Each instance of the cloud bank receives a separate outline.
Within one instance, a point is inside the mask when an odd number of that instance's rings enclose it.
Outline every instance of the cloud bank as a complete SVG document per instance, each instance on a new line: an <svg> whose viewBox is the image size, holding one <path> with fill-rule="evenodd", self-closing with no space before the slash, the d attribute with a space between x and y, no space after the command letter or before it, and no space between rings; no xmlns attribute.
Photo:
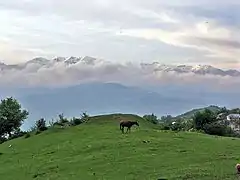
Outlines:
<svg viewBox="0 0 240 180"><path fill-rule="evenodd" d="M18 64L14 69L4 67L0 72L0 87L53 87L66 86L89 82L115 82L127 85L147 86L166 85L174 84L175 85L198 86L203 86L214 90L235 91L240 87L240 78L238 77L225 76L211 75L212 74L201 75L193 73L183 73L157 71L155 67L156 63L150 64L146 67L142 64L129 62L127 63L117 63L100 59L96 59L89 57L82 58L81 60L72 57L68 59L68 63L64 62L49 61L42 58L35 59L25 64ZM70 64L77 59L80 62Z"/></svg>

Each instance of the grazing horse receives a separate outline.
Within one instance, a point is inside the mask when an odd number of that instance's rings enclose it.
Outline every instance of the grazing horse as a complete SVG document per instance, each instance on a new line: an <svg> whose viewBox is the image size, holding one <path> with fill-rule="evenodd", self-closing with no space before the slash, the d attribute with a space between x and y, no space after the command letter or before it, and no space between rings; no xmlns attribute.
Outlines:
<svg viewBox="0 0 240 180"><path fill-rule="evenodd" d="M124 132L124 127L127 127L127 132L130 132L132 126L135 125L139 126L139 123L135 121L126 121L122 120L121 122L120 120L120 129L122 132L123 134Z"/></svg>

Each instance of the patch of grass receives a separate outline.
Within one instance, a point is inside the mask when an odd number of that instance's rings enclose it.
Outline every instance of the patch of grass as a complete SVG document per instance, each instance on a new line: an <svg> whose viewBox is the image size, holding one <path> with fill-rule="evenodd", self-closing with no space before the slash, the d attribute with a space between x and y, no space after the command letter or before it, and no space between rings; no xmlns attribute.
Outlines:
<svg viewBox="0 0 240 180"><path fill-rule="evenodd" d="M8 180L19 179L30 180L34 179L39 180L51 179L52 180L77 180L81 179L92 180L100 179L113 180L138 180L177 179L190 179L211 180L218 179L231 180L236 179L236 175L234 165L240 161L239 157L240 141L237 139L233 141L232 138L217 137L195 133L160 131L152 128L152 124L148 123L138 116L121 115L109 115L93 117L88 122L75 127L71 127L60 131L55 131L51 129L26 139L24 137L13 140L0 145L1 158L0 165L0 175L1 179ZM119 127L119 117L135 120L137 119L140 123L140 128L134 127L130 134L121 134ZM8 148L11 143L12 148Z"/></svg>

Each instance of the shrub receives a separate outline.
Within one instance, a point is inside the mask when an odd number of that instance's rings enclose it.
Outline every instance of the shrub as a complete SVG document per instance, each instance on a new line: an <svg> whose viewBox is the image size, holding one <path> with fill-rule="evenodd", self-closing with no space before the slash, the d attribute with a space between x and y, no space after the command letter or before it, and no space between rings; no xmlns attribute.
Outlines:
<svg viewBox="0 0 240 180"><path fill-rule="evenodd" d="M159 122L159 121L156 115L152 114L150 115L144 115L143 118L148 121L154 124L158 124Z"/></svg>
<svg viewBox="0 0 240 180"><path fill-rule="evenodd" d="M181 123L179 122L177 122L173 124L170 126L170 129L173 131L179 131L183 130L183 127Z"/></svg>
<svg viewBox="0 0 240 180"><path fill-rule="evenodd" d="M0 144L1 144L7 141L7 138L0 136Z"/></svg>
<svg viewBox="0 0 240 180"><path fill-rule="evenodd" d="M160 131L161 130L170 130L170 125L165 123L163 123L159 124Z"/></svg>
<svg viewBox="0 0 240 180"><path fill-rule="evenodd" d="M37 130L35 133L35 135L37 135L41 133L41 131Z"/></svg>
<svg viewBox="0 0 240 180"><path fill-rule="evenodd" d="M59 114L59 121L58 122L63 125L70 122L68 120L67 118L64 118L63 112L62 114Z"/></svg>
<svg viewBox="0 0 240 180"><path fill-rule="evenodd" d="M10 140L18 138L23 136L27 133L25 132L24 132L19 129L17 129L12 135L12 136L8 138Z"/></svg>
<svg viewBox="0 0 240 180"><path fill-rule="evenodd" d="M76 118L74 117L71 121L71 125L74 126L75 126L79 125L83 123L82 119L78 118Z"/></svg>
<svg viewBox="0 0 240 180"><path fill-rule="evenodd" d="M46 122L44 118L39 119L41 120L36 121L36 127L38 131L43 131L47 130Z"/></svg>
<svg viewBox="0 0 240 180"><path fill-rule="evenodd" d="M194 114L193 120L194 128L198 130L204 130L204 126L207 124L210 124L216 121L216 114L208 109L206 109L202 112L198 112Z"/></svg>
<svg viewBox="0 0 240 180"><path fill-rule="evenodd" d="M82 113L81 117L81 121L84 122L88 122L90 118L90 116L85 112L83 113Z"/></svg>
<svg viewBox="0 0 240 180"><path fill-rule="evenodd" d="M26 139L30 137L31 136L30 133L26 133L25 136Z"/></svg>
<svg viewBox="0 0 240 180"><path fill-rule="evenodd" d="M204 126L204 132L210 135L226 136L230 136L234 134L234 132L230 129L232 128L225 126L227 125L216 123L218 122L213 122L215 123L207 124Z"/></svg>
<svg viewBox="0 0 240 180"><path fill-rule="evenodd" d="M190 129L194 129L193 121L191 120L186 120L181 123L182 129L182 130L187 131L192 130Z"/></svg>
<svg viewBox="0 0 240 180"><path fill-rule="evenodd" d="M63 126L71 124L70 123L67 118L64 118L63 112L62 114L57 115L59 116L59 118L54 124L53 122L53 127L54 125Z"/></svg>

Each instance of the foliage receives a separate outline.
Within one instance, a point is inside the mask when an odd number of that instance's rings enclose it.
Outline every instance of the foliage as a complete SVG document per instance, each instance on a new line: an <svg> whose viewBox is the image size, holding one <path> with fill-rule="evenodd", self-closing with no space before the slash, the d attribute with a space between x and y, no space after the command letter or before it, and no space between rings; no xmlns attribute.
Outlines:
<svg viewBox="0 0 240 180"><path fill-rule="evenodd" d="M32 135L30 133L26 133L24 137L26 138L26 139L30 137Z"/></svg>
<svg viewBox="0 0 240 180"><path fill-rule="evenodd" d="M212 123L216 121L216 114L210 110L209 109L205 109L205 110L201 112L197 112L194 114L193 121L194 128L197 130L203 130L205 125L208 124Z"/></svg>
<svg viewBox="0 0 240 180"><path fill-rule="evenodd" d="M0 136L0 144L1 144L7 141L7 138L2 136Z"/></svg>
<svg viewBox="0 0 240 180"><path fill-rule="evenodd" d="M53 125L57 125L62 126L69 125L70 123L67 118L64 117L63 113L58 115L59 119L55 122L54 121Z"/></svg>
<svg viewBox="0 0 240 180"><path fill-rule="evenodd" d="M182 130L187 131L188 131L194 128L193 120L184 120L186 121L182 121Z"/></svg>
<svg viewBox="0 0 240 180"><path fill-rule="evenodd" d="M70 122L72 126L76 126L82 124L83 122L81 118L76 118L74 116Z"/></svg>
<svg viewBox="0 0 240 180"><path fill-rule="evenodd" d="M27 118L29 114L27 110L22 110L21 104L15 99L11 97L9 98L8 98L1 100L0 107L0 135L8 134L10 138L12 136L12 132L17 130L22 124L25 119L27 119Z"/></svg>
<svg viewBox="0 0 240 180"><path fill-rule="evenodd" d="M231 128L223 124L221 124L217 122L214 122L210 124L205 124L204 127L204 132L210 135L226 136L231 136L235 133L231 130Z"/></svg>
<svg viewBox="0 0 240 180"><path fill-rule="evenodd" d="M169 120L165 122L161 123L160 128L161 130L165 130L180 131L188 131L193 128L193 121L191 120L186 120L178 119L175 121L171 121Z"/></svg>
<svg viewBox="0 0 240 180"><path fill-rule="evenodd" d="M204 108L194 109L185 113L175 117L177 119L192 119L196 113L201 112L203 112L207 109L214 113L218 113L221 109L224 109L222 108L217 106L211 105L209 106Z"/></svg>
<svg viewBox="0 0 240 180"><path fill-rule="evenodd" d="M13 132L11 137L9 137L9 140L18 138L23 136L27 133L22 131L21 131L19 127L18 129Z"/></svg>
<svg viewBox="0 0 240 180"><path fill-rule="evenodd" d="M221 108L218 112L218 114L223 113L229 114L228 113L231 111L229 110L225 107Z"/></svg>
<svg viewBox="0 0 240 180"><path fill-rule="evenodd" d="M37 135L41 133L41 131L37 130L35 133L35 135Z"/></svg>
<svg viewBox="0 0 240 180"><path fill-rule="evenodd" d="M173 119L174 118L170 115L166 115L168 116L163 116L161 117L161 121L165 122L166 124L168 121L172 121Z"/></svg>
<svg viewBox="0 0 240 180"><path fill-rule="evenodd" d="M90 118L90 116L85 112L83 113L82 113L81 117L81 121L84 122L88 122Z"/></svg>
<svg viewBox="0 0 240 180"><path fill-rule="evenodd" d="M44 131L48 129L46 125L46 122L44 118L39 119L41 120L36 121L36 127L38 131Z"/></svg>
<svg viewBox="0 0 240 180"><path fill-rule="evenodd" d="M148 121L154 124L158 124L159 122L158 117L152 113L151 115L144 115L143 118Z"/></svg>
<svg viewBox="0 0 240 180"><path fill-rule="evenodd" d="M171 125L166 123L160 123L159 125L159 129L162 130L170 130L171 129Z"/></svg>
<svg viewBox="0 0 240 180"><path fill-rule="evenodd" d="M63 125L67 123L69 123L68 119L64 117L63 113L61 114L59 114L59 121L58 122Z"/></svg>
<svg viewBox="0 0 240 180"><path fill-rule="evenodd" d="M173 131L181 131L183 128L182 124L178 121L176 122L172 124L171 123L170 129Z"/></svg>
<svg viewBox="0 0 240 180"><path fill-rule="evenodd" d="M228 111L230 112L228 113L233 114L240 114L240 108L236 108Z"/></svg>

